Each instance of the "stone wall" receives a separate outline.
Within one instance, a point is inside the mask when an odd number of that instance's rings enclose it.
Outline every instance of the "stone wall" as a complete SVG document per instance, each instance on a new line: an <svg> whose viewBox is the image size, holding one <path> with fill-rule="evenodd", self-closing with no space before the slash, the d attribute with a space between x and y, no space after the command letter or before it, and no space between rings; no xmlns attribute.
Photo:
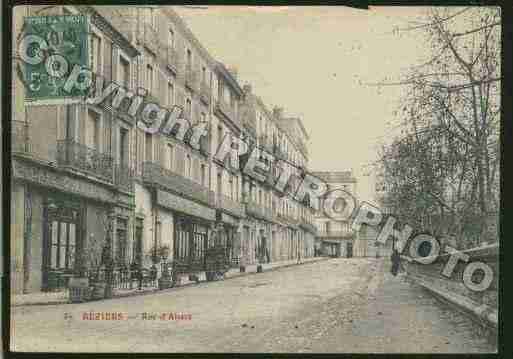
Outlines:
<svg viewBox="0 0 513 359"><path fill-rule="evenodd" d="M438 259L431 264L422 264L417 262L406 256L401 256L403 266L407 273L408 278L424 287L434 295L445 301L487 328L496 332L497 327L498 309L498 282L499 272L498 268L499 252L499 248L497 243L489 245L462 251L469 256L468 262L459 261L449 279L441 274L449 259L450 255L446 254L440 255ZM463 277L463 273L467 265L472 262L481 262L485 263L493 269L493 279L490 285L486 290L480 291L474 291L470 289L464 284ZM479 283L483 277L473 279L474 283ZM476 271L477 274L482 271Z"/></svg>

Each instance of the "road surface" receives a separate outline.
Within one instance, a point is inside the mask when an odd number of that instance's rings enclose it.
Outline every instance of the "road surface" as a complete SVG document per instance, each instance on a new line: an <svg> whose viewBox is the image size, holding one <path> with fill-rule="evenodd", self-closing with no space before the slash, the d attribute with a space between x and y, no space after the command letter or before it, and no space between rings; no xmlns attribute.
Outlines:
<svg viewBox="0 0 513 359"><path fill-rule="evenodd" d="M12 307L11 349L19 351L104 352L399 352L446 353L495 352L495 346L479 335L470 321L437 302L421 289L389 274L387 261L376 259L345 259L339 258L226 280L173 289L153 294L78 304ZM89 320L83 318L96 316L89 312L120 313L123 320ZM148 318L155 313L156 319L142 319L144 312Z"/></svg>

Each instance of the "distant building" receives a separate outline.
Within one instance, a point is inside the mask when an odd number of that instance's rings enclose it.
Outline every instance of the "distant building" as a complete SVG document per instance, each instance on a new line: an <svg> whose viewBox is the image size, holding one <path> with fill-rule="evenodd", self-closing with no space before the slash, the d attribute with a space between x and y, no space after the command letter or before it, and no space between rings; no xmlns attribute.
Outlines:
<svg viewBox="0 0 513 359"><path fill-rule="evenodd" d="M319 254L338 257L351 257L358 255L355 251L355 242L357 239L357 233L352 230L350 220L344 221L338 221L329 217L321 210L318 214L315 220L318 231L316 239L316 247ZM312 174L325 181L328 185L328 190L340 188L347 191L356 197L357 181L351 171L323 171L321 172L313 172Z"/></svg>

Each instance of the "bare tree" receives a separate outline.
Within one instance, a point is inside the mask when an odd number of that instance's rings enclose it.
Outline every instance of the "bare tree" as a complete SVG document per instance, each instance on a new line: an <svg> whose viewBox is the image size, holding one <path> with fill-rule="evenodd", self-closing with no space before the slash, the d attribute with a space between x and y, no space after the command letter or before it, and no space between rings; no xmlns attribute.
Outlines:
<svg viewBox="0 0 513 359"><path fill-rule="evenodd" d="M412 68L405 78L393 83L380 83L379 86L396 85L407 87L407 94L403 100L401 115L401 135L385 146L380 155L380 167L386 189L382 204L392 207L395 213L403 215L411 222L441 235L454 234L462 241L475 237L477 241L496 239L495 226L498 211L499 195L499 153L500 87L500 9L478 7L459 10L444 8L431 8L426 16L426 23L397 31L423 31L434 56L427 61Z"/></svg>

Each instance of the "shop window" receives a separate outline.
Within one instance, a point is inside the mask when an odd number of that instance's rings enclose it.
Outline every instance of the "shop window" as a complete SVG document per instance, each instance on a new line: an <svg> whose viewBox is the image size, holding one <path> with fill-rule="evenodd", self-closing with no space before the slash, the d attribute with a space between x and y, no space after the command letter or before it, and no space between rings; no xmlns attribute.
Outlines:
<svg viewBox="0 0 513 359"><path fill-rule="evenodd" d="M51 241L50 268L55 270L62 269L69 270L73 269L75 258L76 232L76 228L74 223L69 223L58 221L53 221L51 224Z"/></svg>
<svg viewBox="0 0 513 359"><path fill-rule="evenodd" d="M118 265L126 265L127 263L128 255L127 250L128 252L127 233L127 221L124 219L117 219L116 237L117 241L116 246L116 261Z"/></svg>

